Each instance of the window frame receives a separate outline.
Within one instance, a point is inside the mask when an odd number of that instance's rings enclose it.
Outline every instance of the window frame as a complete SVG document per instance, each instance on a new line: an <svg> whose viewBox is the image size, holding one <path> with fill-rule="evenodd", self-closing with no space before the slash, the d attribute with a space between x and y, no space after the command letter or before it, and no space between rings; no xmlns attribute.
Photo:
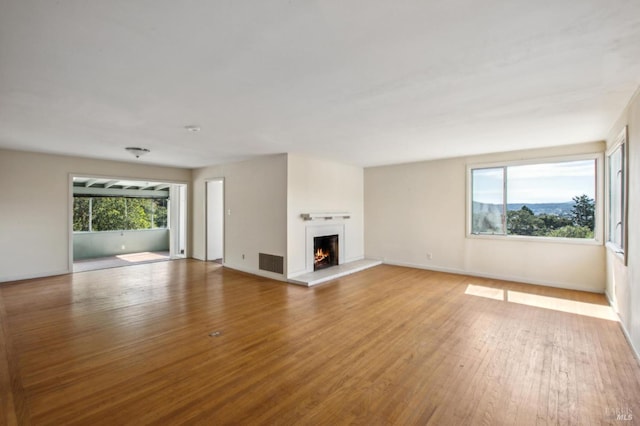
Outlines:
<svg viewBox="0 0 640 426"><path fill-rule="evenodd" d="M606 152L606 185L607 189L606 206L606 246L616 255L621 258L625 266L628 264L628 213L629 181L628 136L628 126L624 126L613 144ZM621 240L622 246L618 245L615 241L612 241L612 232L611 197L612 193L611 170L611 157L619 150L621 150L621 169L622 175L620 192L621 210Z"/></svg>
<svg viewBox="0 0 640 426"><path fill-rule="evenodd" d="M466 237L473 239L489 239L511 241L519 241L592 245L603 245L604 239L604 204L603 200L604 188L603 169L604 157L602 152L593 152L580 154L548 157L539 157L517 160L509 160L480 163L468 163L466 169ZM473 200L472 171L476 169L482 169L541 164L577 161L583 160L595 160L595 216L594 237L590 239L582 238L567 238L543 236L535 236L500 234L477 234L472 232L473 216ZM504 194L505 202L507 196L506 189L507 183L506 178L504 182L505 188Z"/></svg>

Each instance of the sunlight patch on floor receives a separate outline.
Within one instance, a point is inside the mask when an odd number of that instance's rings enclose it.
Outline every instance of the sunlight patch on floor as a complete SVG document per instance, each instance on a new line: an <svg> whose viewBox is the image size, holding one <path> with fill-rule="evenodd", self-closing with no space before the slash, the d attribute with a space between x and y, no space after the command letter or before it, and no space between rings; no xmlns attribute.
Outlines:
<svg viewBox="0 0 640 426"><path fill-rule="evenodd" d="M471 284L470 283L465 291L465 294L471 295L493 299L498 300L504 300L504 290L502 289L483 286Z"/></svg>
<svg viewBox="0 0 640 426"><path fill-rule="evenodd" d="M139 253L125 254L115 256L119 259L129 262L141 262L153 260L159 260L168 258L166 256L155 253L149 252L141 252Z"/></svg>
<svg viewBox="0 0 640 426"><path fill-rule="evenodd" d="M618 321L617 315L609 305L603 305L577 301L547 296L538 295L515 291L470 284L468 284L464 294L530 306L586 316L613 321Z"/></svg>

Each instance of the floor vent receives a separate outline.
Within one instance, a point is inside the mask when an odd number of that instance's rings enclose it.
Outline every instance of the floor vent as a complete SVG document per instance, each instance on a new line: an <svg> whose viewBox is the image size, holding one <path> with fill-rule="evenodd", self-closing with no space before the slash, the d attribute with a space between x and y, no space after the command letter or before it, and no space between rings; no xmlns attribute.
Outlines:
<svg viewBox="0 0 640 426"><path fill-rule="evenodd" d="M259 269L262 270L276 273L283 274L284 270L283 268L284 260L282 256L271 255L269 254L259 253Z"/></svg>

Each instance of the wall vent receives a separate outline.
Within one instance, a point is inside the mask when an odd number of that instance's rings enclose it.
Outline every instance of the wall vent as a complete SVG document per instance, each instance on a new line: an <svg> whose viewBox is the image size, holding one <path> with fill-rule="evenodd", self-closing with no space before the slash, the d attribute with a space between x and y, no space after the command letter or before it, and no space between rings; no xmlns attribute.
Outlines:
<svg viewBox="0 0 640 426"><path fill-rule="evenodd" d="M259 269L262 270L276 273L283 274L284 270L283 266L284 264L284 258L281 256L259 253Z"/></svg>

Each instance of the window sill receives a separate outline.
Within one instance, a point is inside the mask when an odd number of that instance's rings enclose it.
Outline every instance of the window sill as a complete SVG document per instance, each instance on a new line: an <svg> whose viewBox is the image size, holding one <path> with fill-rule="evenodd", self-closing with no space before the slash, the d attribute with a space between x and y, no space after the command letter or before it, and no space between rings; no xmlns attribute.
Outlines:
<svg viewBox="0 0 640 426"><path fill-rule="evenodd" d="M625 255L624 250L623 250L617 245L611 242L607 242L605 245L608 251L609 251L616 257L620 259L620 261L624 262L625 260Z"/></svg>
<svg viewBox="0 0 640 426"><path fill-rule="evenodd" d="M489 234L467 234L467 238L474 239L481 239L505 241L512 241L521 242L563 244L600 246L603 245L601 240L595 239L568 238L548 237L541 237L529 236L511 235Z"/></svg>

